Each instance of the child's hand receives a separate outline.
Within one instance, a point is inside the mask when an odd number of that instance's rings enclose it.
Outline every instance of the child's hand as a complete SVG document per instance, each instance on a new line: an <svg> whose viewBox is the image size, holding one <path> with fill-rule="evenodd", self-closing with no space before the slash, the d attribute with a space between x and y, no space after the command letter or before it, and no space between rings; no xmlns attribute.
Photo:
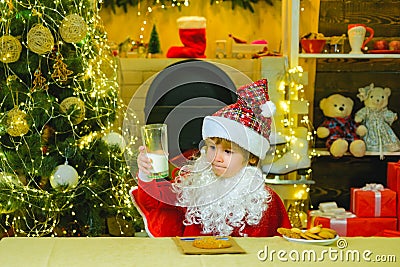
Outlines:
<svg viewBox="0 0 400 267"><path fill-rule="evenodd" d="M151 174L150 170L152 169L152 164L151 159L147 157L146 152L146 150L144 146L140 146L139 149L139 154L137 160L137 164L140 171L147 175L149 175Z"/></svg>

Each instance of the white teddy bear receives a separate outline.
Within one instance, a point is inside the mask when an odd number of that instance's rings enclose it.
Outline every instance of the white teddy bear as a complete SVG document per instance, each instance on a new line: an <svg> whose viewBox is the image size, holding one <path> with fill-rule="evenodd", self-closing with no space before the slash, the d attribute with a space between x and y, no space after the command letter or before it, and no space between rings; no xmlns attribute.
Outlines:
<svg viewBox="0 0 400 267"><path fill-rule="evenodd" d="M367 151L377 151L381 152L381 157L383 157L382 151L396 151L400 150L400 141L394 132L391 127L392 123L397 119L397 114L387 108L388 103L388 99L391 93L391 89L389 88L375 87L372 82L370 85L359 89L359 93L357 96L360 100L364 102L365 107L361 108L355 115L355 122L364 124L368 130L366 135L363 138L366 144Z"/></svg>

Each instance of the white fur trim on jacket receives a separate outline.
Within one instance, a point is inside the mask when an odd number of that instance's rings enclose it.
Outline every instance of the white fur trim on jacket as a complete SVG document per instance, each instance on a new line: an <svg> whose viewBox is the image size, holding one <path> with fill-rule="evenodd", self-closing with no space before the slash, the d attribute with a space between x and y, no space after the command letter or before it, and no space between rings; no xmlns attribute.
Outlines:
<svg viewBox="0 0 400 267"><path fill-rule="evenodd" d="M206 20L204 17L194 16L185 16L177 19L178 28L181 29L201 29L206 28Z"/></svg>
<svg viewBox="0 0 400 267"><path fill-rule="evenodd" d="M203 121L202 134L203 139L214 137L218 137L226 139L231 141L255 155L259 157L260 159L264 159L266 154L269 149L270 145L268 140L264 137L252 129L245 126L240 123L230 119L222 117L212 116L206 116Z"/></svg>

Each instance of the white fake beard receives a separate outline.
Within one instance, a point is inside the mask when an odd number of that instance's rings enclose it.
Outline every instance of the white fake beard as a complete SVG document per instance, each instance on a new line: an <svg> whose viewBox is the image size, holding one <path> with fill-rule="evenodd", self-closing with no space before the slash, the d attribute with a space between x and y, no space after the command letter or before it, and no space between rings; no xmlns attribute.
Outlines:
<svg viewBox="0 0 400 267"><path fill-rule="evenodd" d="M250 225L254 225L258 224L271 199L269 192L265 189L264 180L261 172L258 168L249 166L245 167L235 176L228 178L222 178L215 175L211 169L210 164L206 162L202 155L191 168L192 172L187 176L178 176L176 181L173 185L174 191L177 193L179 206L187 207L184 224L186 225L199 224L203 225L203 234L209 234L227 236L231 234L236 227L240 228L239 233L243 230L246 224Z"/></svg>

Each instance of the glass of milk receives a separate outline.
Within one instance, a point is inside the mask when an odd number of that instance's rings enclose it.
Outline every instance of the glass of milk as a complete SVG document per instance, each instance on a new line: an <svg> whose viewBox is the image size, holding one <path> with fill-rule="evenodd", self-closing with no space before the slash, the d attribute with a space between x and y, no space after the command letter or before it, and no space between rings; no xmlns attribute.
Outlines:
<svg viewBox="0 0 400 267"><path fill-rule="evenodd" d="M149 124L141 127L141 132L142 136L143 144L146 148L147 156L151 159L152 163L151 175L147 176L150 178L157 179L164 178L168 177L168 147L167 128L167 124Z"/></svg>

